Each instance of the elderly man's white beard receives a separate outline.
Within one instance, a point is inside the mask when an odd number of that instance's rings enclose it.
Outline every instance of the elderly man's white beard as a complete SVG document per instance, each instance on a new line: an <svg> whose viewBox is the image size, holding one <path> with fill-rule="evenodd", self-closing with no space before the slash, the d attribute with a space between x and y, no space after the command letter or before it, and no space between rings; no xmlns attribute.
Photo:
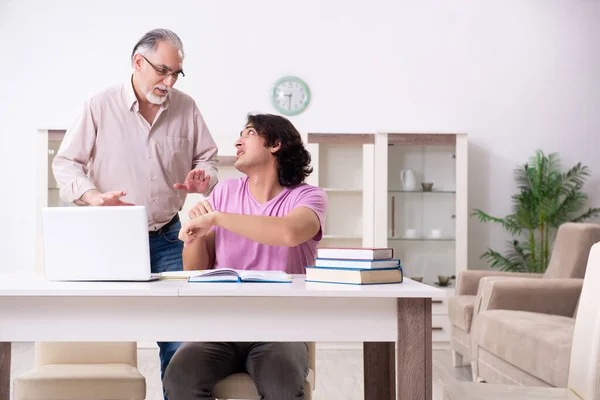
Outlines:
<svg viewBox="0 0 600 400"><path fill-rule="evenodd" d="M164 85L156 85L151 89L147 91L146 92L146 97L149 102L156 105L162 105L166 100L172 89ZM155 88L158 89L167 91L167 94L163 96L158 96L153 93L153 92Z"/></svg>

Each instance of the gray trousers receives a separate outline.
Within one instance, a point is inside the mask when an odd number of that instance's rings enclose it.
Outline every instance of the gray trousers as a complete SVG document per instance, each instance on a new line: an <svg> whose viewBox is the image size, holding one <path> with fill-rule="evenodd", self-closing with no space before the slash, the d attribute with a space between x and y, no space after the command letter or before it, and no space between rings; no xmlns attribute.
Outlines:
<svg viewBox="0 0 600 400"><path fill-rule="evenodd" d="M309 367L308 345L303 342L198 342L182 344L172 358L165 372L163 383L167 399L172 400L213 400L212 391L217 382L233 373L246 372L251 376L262 399L267 400L281 400L304 399L304 386Z"/></svg>

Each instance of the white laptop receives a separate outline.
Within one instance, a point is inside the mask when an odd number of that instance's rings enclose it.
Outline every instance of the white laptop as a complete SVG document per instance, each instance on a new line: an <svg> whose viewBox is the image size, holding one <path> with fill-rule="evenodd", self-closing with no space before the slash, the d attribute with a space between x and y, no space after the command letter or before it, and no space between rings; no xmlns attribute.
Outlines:
<svg viewBox="0 0 600 400"><path fill-rule="evenodd" d="M144 205L113 207L48 207L42 209L42 223L44 268L46 279L53 281L146 281L158 279L158 274L151 274L147 215Z"/></svg>

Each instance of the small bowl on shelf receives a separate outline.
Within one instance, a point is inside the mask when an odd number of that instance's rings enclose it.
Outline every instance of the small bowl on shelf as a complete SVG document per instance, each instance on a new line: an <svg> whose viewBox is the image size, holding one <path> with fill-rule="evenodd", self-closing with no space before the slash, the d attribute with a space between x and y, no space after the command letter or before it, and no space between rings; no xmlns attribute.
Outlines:
<svg viewBox="0 0 600 400"><path fill-rule="evenodd" d="M422 184L421 182L422 190L425 192L431 192L433 187L433 183L429 182L423 182Z"/></svg>
<svg viewBox="0 0 600 400"><path fill-rule="evenodd" d="M439 281L435 282L436 285L442 287L446 287L449 285L450 281L450 277L448 276L444 276L440 275L439 277L438 275L438 280Z"/></svg>

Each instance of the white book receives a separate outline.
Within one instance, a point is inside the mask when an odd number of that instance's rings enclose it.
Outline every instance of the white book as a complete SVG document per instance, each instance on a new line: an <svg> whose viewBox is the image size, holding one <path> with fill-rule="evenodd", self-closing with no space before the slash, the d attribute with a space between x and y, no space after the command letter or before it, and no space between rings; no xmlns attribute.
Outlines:
<svg viewBox="0 0 600 400"><path fill-rule="evenodd" d="M393 248L354 248L332 247L323 247L317 249L317 258L344 259L362 259L366 260L387 259L393 258Z"/></svg>
<svg viewBox="0 0 600 400"><path fill-rule="evenodd" d="M198 283L209 282L260 282L283 283L292 282L290 275L282 271L268 271L246 270L238 270L227 268L220 268L218 269L205 270L189 278L187 282L194 282Z"/></svg>
<svg viewBox="0 0 600 400"><path fill-rule="evenodd" d="M306 267L306 282L336 283L339 284L356 284L360 285L375 284L403 283L403 273L402 268L367 270L355 270L347 269Z"/></svg>
<svg viewBox="0 0 600 400"><path fill-rule="evenodd" d="M354 269L384 269L395 268L400 265L400 260L398 259L369 260L349 259L340 259L318 258L315 261L315 267L333 268Z"/></svg>

